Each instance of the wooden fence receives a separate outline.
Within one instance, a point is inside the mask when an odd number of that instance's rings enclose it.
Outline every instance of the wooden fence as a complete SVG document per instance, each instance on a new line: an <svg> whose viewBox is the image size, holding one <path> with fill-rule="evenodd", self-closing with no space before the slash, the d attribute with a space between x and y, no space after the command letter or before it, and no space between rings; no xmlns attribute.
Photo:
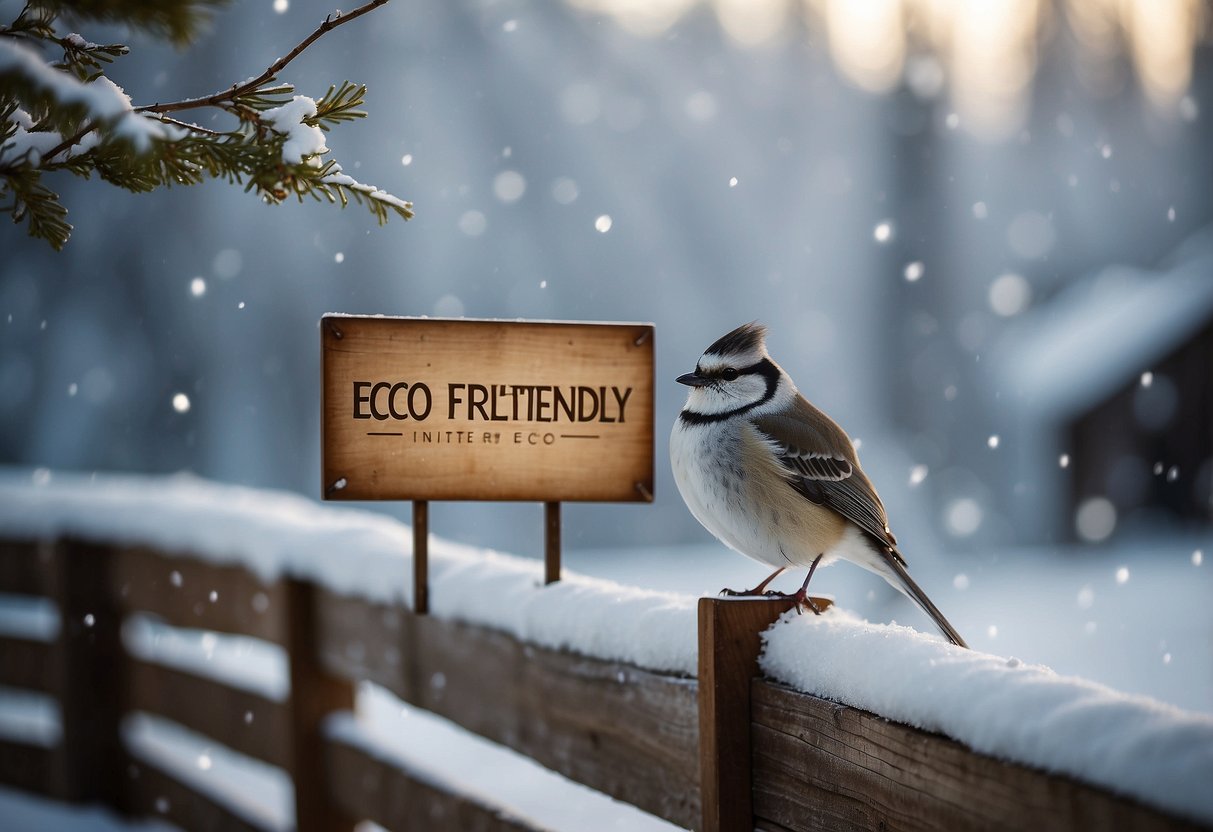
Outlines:
<svg viewBox="0 0 1213 832"><path fill-rule="evenodd" d="M238 751L286 770L294 781L299 830L346 829L365 818L392 829L459 830L526 830L532 827L468 796L447 791L321 731L325 715L352 708L354 684L365 679L570 778L684 827L708 830L911 829L1193 829L1201 827L1089 786L979 755L952 741L756 678L757 633L784 609L778 603L703 599L700 610L700 681L539 647L492 630L421 616L401 607L374 604L291 579L266 585L247 570L136 548L99 546L77 541L0 541L0 592L51 598L63 623L53 643L0 636L0 684L51 694L62 709L62 738L53 748L0 739L0 782L69 802L100 802L133 816L160 815L188 830L254 830L258 824L145 760L134 758L120 737L120 718L135 710L165 717ZM282 646L289 657L291 694L282 702L128 655L119 636L123 618L149 612L171 625L253 636Z"/></svg>

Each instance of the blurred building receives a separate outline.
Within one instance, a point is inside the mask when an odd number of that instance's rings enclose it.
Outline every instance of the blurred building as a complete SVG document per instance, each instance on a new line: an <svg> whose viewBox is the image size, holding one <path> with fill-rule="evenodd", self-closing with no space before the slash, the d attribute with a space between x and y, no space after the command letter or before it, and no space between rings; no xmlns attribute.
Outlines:
<svg viewBox="0 0 1213 832"><path fill-rule="evenodd" d="M1207 528L1213 521L1213 245L1213 227L1196 234L1155 269L1108 267L1073 283L1020 319L995 346L984 395L1010 413L1007 460L1001 493L1026 541L1073 538L1098 543L1120 530L1156 531L1160 528Z"/></svg>

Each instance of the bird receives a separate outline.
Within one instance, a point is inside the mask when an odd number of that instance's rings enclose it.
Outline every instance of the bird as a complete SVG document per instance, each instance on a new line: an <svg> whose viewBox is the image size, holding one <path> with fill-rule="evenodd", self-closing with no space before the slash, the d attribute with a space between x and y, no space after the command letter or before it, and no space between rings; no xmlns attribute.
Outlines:
<svg viewBox="0 0 1213 832"><path fill-rule="evenodd" d="M890 529L885 507L861 466L848 433L801 394L792 379L767 353L765 327L753 321L737 328L710 344L692 371L675 379L690 388L686 403L673 424L669 445L672 469L678 490L694 517L726 546L776 570L751 591L723 590L732 595L762 595L771 581L788 569L808 567L808 574L794 598L798 609L804 604L819 613L806 591L816 568L842 558L876 573L920 607L950 642L961 647L969 646L908 573L905 560Z"/></svg>

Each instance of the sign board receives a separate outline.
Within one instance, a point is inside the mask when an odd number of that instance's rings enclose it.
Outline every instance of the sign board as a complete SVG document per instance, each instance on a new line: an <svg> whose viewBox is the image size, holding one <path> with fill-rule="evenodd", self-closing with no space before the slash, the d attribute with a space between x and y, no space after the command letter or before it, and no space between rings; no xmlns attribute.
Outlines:
<svg viewBox="0 0 1213 832"><path fill-rule="evenodd" d="M326 500L651 501L654 487L654 332L653 325L364 317L329 315L322 318L322 487Z"/></svg>

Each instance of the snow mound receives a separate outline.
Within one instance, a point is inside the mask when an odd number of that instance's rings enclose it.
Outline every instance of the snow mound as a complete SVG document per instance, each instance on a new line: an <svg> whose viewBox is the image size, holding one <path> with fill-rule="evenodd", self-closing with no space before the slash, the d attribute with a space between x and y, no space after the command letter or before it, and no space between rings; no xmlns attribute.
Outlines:
<svg viewBox="0 0 1213 832"><path fill-rule="evenodd" d="M285 575L312 580L336 592L380 603L411 602L411 529L391 518L365 511L324 506L297 495L212 483L187 474L156 478L116 475L82 475L0 469L0 534L10 538L45 539L72 537L120 545L146 545L168 554L245 567L267 583ZM545 587L539 561L464 546L432 537L429 556L431 613L436 616L491 627L543 646L633 663L654 670L694 675L696 663L695 599L691 596L642 589L566 572L561 582Z"/></svg>
<svg viewBox="0 0 1213 832"><path fill-rule="evenodd" d="M987 755L1079 779L1205 822L1213 821L1213 800L1207 787L1213 776L1213 717L1188 712L1143 696L1127 695L1087 680L1059 675L1046 667L961 648L903 626L867 623L835 608L820 616L786 614L765 635L760 667L767 676L802 691L870 711L888 719L943 734Z"/></svg>

